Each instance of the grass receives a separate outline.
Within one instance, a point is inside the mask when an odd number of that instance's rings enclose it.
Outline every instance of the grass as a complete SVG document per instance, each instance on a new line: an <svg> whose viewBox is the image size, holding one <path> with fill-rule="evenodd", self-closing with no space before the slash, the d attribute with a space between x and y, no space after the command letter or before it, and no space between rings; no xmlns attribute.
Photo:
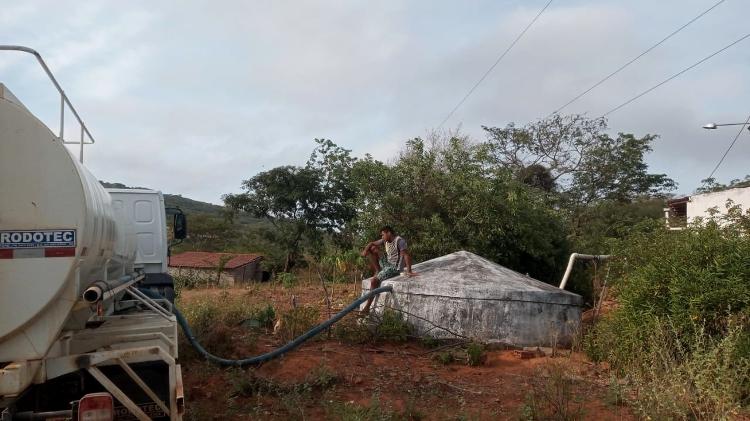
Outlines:
<svg viewBox="0 0 750 421"><path fill-rule="evenodd" d="M448 365L454 362L455 362L456 359L453 353L449 351L444 351L446 352L439 352L434 354L432 358L432 359L440 364L444 365Z"/></svg>
<svg viewBox="0 0 750 421"><path fill-rule="evenodd" d="M251 305L247 295L231 295L222 290L218 298L206 296L198 296L188 301L178 298L177 306L186 318L198 341L212 353L221 356L231 356L237 345L254 345L256 336L272 327L276 312L273 306L269 304L261 305ZM185 351L181 352L186 359L199 356L187 343L182 333L180 349ZM237 330L239 325L250 329Z"/></svg>
<svg viewBox="0 0 750 421"><path fill-rule="evenodd" d="M737 417L750 402L750 270L747 257L750 253L750 214L732 206L722 220L691 224L682 231L669 231L660 226L644 226L634 230L627 238L615 243L614 254L622 257L612 264L617 277L613 279L612 288L619 306L599 322L584 338L584 348L592 360L608 362L629 385L632 397L628 402L642 417L654 419L728 419Z"/></svg>
<svg viewBox="0 0 750 421"><path fill-rule="evenodd" d="M673 329L666 323L659 327L653 339L653 346L642 354L626 372L637 395L631 404L640 415L656 419L730 419L738 416L742 410L742 402L748 402L746 393L750 380L750 359L736 356L742 351L744 333L740 329L730 330L725 338L711 339L699 332L688 346L678 343Z"/></svg>
<svg viewBox="0 0 750 421"><path fill-rule="evenodd" d="M404 342L408 339L411 332L411 327L404 319L402 313L386 308L382 315L380 322L377 326L376 331L376 335L377 339L389 342Z"/></svg>
<svg viewBox="0 0 750 421"><path fill-rule="evenodd" d="M333 328L333 334L336 339L343 343L353 345L357 345L374 342L375 338L374 333L366 323L359 322L360 319L355 316L357 315L351 315L344 318L335 324Z"/></svg>
<svg viewBox="0 0 750 421"><path fill-rule="evenodd" d="M370 401L369 405L362 405L352 402L329 402L325 404L326 418L334 420L345 421L404 421L411 420L415 421L423 419L423 415L414 409L412 405L408 405L403 412L396 411L389 406L381 403L378 395L373 395Z"/></svg>
<svg viewBox="0 0 750 421"><path fill-rule="evenodd" d="M308 306L299 306L288 311L282 314L280 318L280 328L277 334L285 341L290 341L295 338L306 332L319 323L320 313L318 307Z"/></svg>
<svg viewBox="0 0 750 421"><path fill-rule="evenodd" d="M484 346L483 344L473 342L468 345L466 350L467 358L467 364L470 366L478 366L484 363L486 358Z"/></svg>
<svg viewBox="0 0 750 421"><path fill-rule="evenodd" d="M526 421L546 420L559 421L570 421L582 419L583 415L582 401L574 392L576 388L576 382L563 364L558 362L549 364L538 369L534 376L531 390L527 395L525 401L520 410L519 419Z"/></svg>

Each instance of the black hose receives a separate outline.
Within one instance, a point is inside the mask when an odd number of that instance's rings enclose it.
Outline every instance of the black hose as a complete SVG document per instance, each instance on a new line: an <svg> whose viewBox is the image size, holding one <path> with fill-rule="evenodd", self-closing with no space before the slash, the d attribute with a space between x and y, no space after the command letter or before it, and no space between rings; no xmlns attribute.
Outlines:
<svg viewBox="0 0 750 421"><path fill-rule="evenodd" d="M370 298L385 292L392 292L392 286L383 286L370 291L353 302L334 316L305 333L279 348L264 354L253 357L241 359L228 359L219 357L214 355L209 352L200 344L191 330L186 319L176 307L173 307L173 311L179 324L192 347L209 361L220 366L233 366L238 367L262 363L278 357L294 349L311 338L322 332L366 301ZM150 290L144 289L138 289L151 298L162 299L160 295Z"/></svg>

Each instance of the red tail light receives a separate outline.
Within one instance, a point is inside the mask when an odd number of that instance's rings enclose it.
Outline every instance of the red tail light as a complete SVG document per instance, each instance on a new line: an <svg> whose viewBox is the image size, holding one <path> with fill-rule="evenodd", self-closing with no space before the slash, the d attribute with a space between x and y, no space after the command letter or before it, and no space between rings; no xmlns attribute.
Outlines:
<svg viewBox="0 0 750 421"><path fill-rule="evenodd" d="M79 402L78 411L78 421L113 421L114 415L114 410L113 397L108 393L102 392L100 393L94 393L85 395Z"/></svg>

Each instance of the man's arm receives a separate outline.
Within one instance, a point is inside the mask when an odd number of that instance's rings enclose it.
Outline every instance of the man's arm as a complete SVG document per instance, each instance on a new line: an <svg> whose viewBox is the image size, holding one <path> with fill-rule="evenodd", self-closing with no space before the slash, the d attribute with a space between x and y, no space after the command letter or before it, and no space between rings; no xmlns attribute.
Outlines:
<svg viewBox="0 0 750 421"><path fill-rule="evenodd" d="M379 246L383 244L383 240L379 239L368 243L365 247L361 253L362 258L363 257L367 256L368 253L371 247L375 246Z"/></svg>
<svg viewBox="0 0 750 421"><path fill-rule="evenodd" d="M403 258L406 265L406 275L411 277L417 275L417 273L412 271L411 264L412 266L412 259L408 250L402 250L400 253L402 258Z"/></svg>

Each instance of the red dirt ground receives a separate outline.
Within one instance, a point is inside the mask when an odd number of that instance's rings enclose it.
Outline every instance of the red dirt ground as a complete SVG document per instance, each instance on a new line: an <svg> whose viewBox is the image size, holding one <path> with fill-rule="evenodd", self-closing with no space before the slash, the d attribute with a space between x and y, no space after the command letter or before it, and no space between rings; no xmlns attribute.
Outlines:
<svg viewBox="0 0 750 421"><path fill-rule="evenodd" d="M181 348L184 380L188 411L186 419L309 419L375 419L371 418L344 417L343 409L368 408L376 401L382 413L394 416L379 419L482 419L518 419L530 398L536 396L539 406L561 402L553 398L540 398L539 390L553 383L554 373L561 372L572 381L573 388L565 402L571 412L579 412L577 419L606 420L630 420L636 418L628 408L605 403L611 377L606 367L589 362L584 355L564 350L559 352L560 356L520 359L513 350L487 350L485 363L473 368L460 361L445 365L434 360L435 352L414 341L400 344L344 344L324 337L307 343L277 360L247 370L215 368ZM290 308L293 294L298 304L320 305L323 318L327 316L323 291L319 284L285 289L277 285L256 285L248 289L207 289L183 291L179 302L186 306L197 297L214 297L218 300L225 294L241 298L249 304L273 303L278 314ZM314 388L302 393L237 393L241 379L259 378L290 390L296 385L310 384L322 372L335 376L335 384L323 389ZM239 327L231 330L231 340L238 341L232 348L231 354L244 357L266 352L281 344L281 340L270 333L258 335L249 342ZM335 311L356 297L359 292L351 285L337 284L332 294ZM454 354L461 355L460 349L456 348Z"/></svg>

